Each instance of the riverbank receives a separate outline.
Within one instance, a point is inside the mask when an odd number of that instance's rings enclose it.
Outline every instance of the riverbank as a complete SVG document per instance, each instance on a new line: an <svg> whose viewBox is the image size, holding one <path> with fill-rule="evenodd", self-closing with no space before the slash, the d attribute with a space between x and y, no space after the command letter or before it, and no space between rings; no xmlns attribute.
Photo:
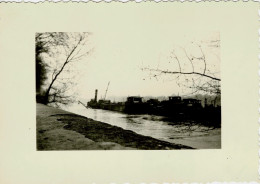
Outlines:
<svg viewBox="0 0 260 184"><path fill-rule="evenodd" d="M75 114L62 110L37 103L37 114L36 118L37 124L37 150L129 150L133 149L150 150L180 149L191 149L191 147L186 146L179 144L175 144L155 139L151 137L145 136L140 135L134 132L129 130L125 130L119 127L113 126L106 123L101 122L97 121Z"/></svg>

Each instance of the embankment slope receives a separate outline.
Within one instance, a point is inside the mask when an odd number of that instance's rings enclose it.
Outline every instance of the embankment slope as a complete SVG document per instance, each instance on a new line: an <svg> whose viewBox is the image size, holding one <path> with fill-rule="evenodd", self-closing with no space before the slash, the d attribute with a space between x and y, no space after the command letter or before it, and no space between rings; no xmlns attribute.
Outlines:
<svg viewBox="0 0 260 184"><path fill-rule="evenodd" d="M36 119L37 125L37 150L129 150L133 149L150 150L179 149L190 149L190 147L178 144L174 144L152 138L153 137L143 136L138 134L132 131L122 129L122 128L110 125L109 124L97 121L59 109L40 104L37 104L37 115Z"/></svg>

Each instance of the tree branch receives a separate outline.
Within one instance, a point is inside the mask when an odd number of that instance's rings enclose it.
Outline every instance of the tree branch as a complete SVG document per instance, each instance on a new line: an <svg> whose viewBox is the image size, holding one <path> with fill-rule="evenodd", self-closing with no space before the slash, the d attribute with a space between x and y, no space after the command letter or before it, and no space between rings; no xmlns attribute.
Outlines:
<svg viewBox="0 0 260 184"><path fill-rule="evenodd" d="M166 74L176 74L191 75L197 75L209 78L217 81L221 81L221 79L211 76L207 75L203 73L195 72L180 72L170 71L166 70L165 72L165 70L155 69L144 68L142 69L151 71L155 72L158 72Z"/></svg>

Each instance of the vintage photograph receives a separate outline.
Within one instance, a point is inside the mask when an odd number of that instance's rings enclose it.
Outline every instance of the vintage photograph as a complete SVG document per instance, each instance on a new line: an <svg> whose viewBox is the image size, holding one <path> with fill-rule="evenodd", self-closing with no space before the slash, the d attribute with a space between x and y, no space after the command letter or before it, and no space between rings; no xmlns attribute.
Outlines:
<svg viewBox="0 0 260 184"><path fill-rule="evenodd" d="M108 32L102 32L97 34L90 32L40 32L35 34L36 84L37 116L37 150L108 150L112 149L121 150L139 149L144 150L195 149L221 149L221 98L220 45L220 32L215 32L195 36L171 35L164 36L160 34L136 36L137 40L129 40L126 34L112 34Z"/></svg>
<svg viewBox="0 0 260 184"><path fill-rule="evenodd" d="M115 184L188 183L194 183L258 181L259 177L259 122L259 56L259 12L255 2L203 2L160 2L156 1L102 2L81 2L5 3L0 5L0 39L1 82L0 149L0 183L27 184L37 183L78 184Z"/></svg>

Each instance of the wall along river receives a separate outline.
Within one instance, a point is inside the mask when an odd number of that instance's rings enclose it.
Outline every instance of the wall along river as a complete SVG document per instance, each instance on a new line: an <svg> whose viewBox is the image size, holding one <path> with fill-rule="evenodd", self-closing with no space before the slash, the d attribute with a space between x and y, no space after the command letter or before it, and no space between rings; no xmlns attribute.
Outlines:
<svg viewBox="0 0 260 184"><path fill-rule="evenodd" d="M199 125L185 125L185 123L181 124L175 124L171 122L163 121L163 116L150 115L146 114L140 115L130 115L118 112L110 111L106 110L86 108L80 104L74 104L64 109L66 110L92 119L98 121L113 125L124 129L133 131L139 134L152 137L161 140L173 143L181 144L195 148L202 149L217 149L221 148L221 133L220 128L215 128L215 129Z"/></svg>

